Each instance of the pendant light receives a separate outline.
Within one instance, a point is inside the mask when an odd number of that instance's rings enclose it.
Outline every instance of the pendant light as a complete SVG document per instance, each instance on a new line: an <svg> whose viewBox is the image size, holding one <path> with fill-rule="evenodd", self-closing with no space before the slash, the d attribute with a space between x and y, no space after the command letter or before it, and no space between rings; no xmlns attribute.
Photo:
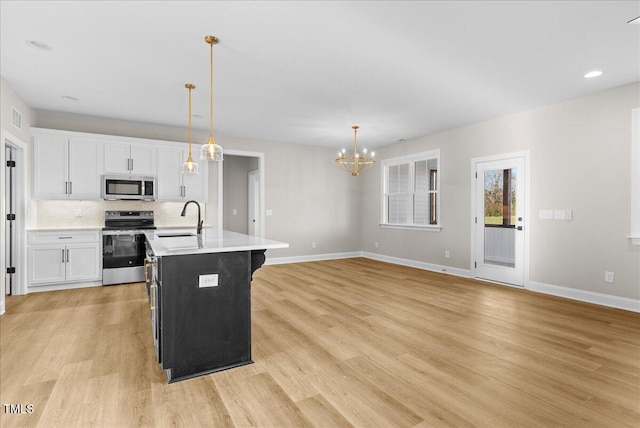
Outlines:
<svg viewBox="0 0 640 428"><path fill-rule="evenodd" d="M185 86L189 92L189 106L188 129L188 142L189 146L188 153L188 157L186 161L182 164L182 173L187 174L194 175L199 173L198 168L198 164L193 161L192 154L192 91L196 86L188 82Z"/></svg>
<svg viewBox="0 0 640 428"><path fill-rule="evenodd" d="M341 168L347 172L351 173L352 176L356 176L366 169L372 167L375 162L375 153L368 154L365 148L362 153L358 153L357 148L357 131L359 128L358 124L351 127L354 131L354 138L353 155L347 154L345 149L338 153L338 157L336 161Z"/></svg>
<svg viewBox="0 0 640 428"><path fill-rule="evenodd" d="M215 141L213 134L213 46L219 42L219 41L215 36L205 36L205 42L210 45L210 134L207 143L201 146L201 153L200 158L201 160L216 161L223 161L223 149Z"/></svg>

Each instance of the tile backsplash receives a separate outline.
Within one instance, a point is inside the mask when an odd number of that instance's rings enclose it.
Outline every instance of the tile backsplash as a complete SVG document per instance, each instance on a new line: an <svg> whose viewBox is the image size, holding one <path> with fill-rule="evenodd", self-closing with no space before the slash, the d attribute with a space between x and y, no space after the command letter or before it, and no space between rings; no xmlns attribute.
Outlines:
<svg viewBox="0 0 640 428"><path fill-rule="evenodd" d="M157 227L170 226L195 226L197 222L197 207L192 204L187 209L186 217L179 216L185 203L181 202L154 202L132 201L75 201L53 200L37 200L35 205L36 213L30 216L31 222L36 224L30 224L29 228L100 227L104 227L104 212L110 210L154 210L155 222ZM205 219L205 204L201 203L202 219Z"/></svg>

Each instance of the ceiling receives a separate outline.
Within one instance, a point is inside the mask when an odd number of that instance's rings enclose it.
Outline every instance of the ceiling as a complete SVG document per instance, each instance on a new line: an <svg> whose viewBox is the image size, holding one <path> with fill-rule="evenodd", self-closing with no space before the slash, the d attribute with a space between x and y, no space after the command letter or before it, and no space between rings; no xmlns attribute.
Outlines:
<svg viewBox="0 0 640 428"><path fill-rule="evenodd" d="M204 35L216 35L221 41L214 49L214 134L224 148L224 136L342 148L352 140L352 124L360 125L358 140L361 146L374 147L437 132L640 81L640 26L626 23L640 15L640 1L304 1L191 2L187 1L0 1L0 75L33 108L183 127L188 123L188 93L184 83L193 83L194 128L209 129L209 46L204 41ZM584 79L584 74L597 68L605 73L598 78ZM35 49L27 41L45 43L50 49Z"/></svg>

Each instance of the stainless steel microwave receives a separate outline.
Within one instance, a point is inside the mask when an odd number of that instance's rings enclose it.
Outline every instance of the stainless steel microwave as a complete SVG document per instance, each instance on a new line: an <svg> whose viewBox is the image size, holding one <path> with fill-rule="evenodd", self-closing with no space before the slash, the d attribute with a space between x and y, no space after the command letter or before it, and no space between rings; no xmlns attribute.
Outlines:
<svg viewBox="0 0 640 428"><path fill-rule="evenodd" d="M104 174L102 182L102 196L104 200L137 200L152 201L156 199L156 178L152 176L121 175L111 174Z"/></svg>

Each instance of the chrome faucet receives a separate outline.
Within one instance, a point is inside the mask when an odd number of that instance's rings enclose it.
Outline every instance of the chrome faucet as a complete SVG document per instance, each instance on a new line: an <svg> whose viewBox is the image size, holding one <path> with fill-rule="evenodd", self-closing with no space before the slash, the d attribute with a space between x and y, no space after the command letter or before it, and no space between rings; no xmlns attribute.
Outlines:
<svg viewBox="0 0 640 428"><path fill-rule="evenodd" d="M200 235L202 231L202 228L203 222L201 219L201 210L200 206L198 202L194 200L191 200L186 202L180 215L184 217L185 215L186 217L186 210L187 206L191 203L195 203L197 205L198 209L198 217L197 230L197 234Z"/></svg>

